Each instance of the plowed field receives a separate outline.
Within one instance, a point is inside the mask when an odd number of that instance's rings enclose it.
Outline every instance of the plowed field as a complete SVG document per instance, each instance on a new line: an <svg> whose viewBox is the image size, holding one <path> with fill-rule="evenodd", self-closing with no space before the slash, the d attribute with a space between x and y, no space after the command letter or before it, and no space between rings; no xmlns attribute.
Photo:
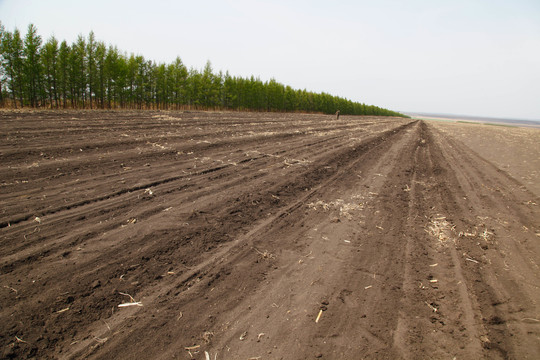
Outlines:
<svg viewBox="0 0 540 360"><path fill-rule="evenodd" d="M178 359L534 359L540 358L540 196L538 189L540 129L514 135L505 128L488 128L497 135L486 136L482 128L450 127L441 124L407 119L289 114L255 113L157 112L43 112L0 113L0 338L3 358Z"/></svg>

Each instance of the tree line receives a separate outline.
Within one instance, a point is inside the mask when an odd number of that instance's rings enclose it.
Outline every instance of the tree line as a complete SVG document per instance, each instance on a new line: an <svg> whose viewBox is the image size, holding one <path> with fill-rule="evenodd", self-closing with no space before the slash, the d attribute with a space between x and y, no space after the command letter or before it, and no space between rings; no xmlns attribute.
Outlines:
<svg viewBox="0 0 540 360"><path fill-rule="evenodd" d="M24 37L17 28L11 33L0 24L0 106L16 108L23 107L93 109L217 109L263 111L335 113L339 109L341 114L361 115L404 116L399 113L371 105L364 104L328 94L295 89L273 80L264 82L252 76L248 78L232 76L228 73L214 72L210 62L201 70L186 67L178 56L172 63L157 63L138 55L122 53L117 47L96 40L93 31L86 37L79 35L74 43L60 42L53 36L44 43L35 26L30 24Z"/></svg>

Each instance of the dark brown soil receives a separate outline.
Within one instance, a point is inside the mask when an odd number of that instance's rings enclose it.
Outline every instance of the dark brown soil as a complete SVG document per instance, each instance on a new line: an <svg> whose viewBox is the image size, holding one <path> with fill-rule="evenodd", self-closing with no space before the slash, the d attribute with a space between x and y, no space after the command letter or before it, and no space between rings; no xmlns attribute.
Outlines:
<svg viewBox="0 0 540 360"><path fill-rule="evenodd" d="M253 113L156 112L5 112L0 114L0 242L0 334L2 358L197 359L536 359L540 353L540 198L520 179L448 131L428 122L387 118L312 115ZM524 161L523 154L530 154L529 164L536 166L540 153L521 151L515 141L516 157L506 148L504 161ZM480 145L483 154L490 154L488 140Z"/></svg>

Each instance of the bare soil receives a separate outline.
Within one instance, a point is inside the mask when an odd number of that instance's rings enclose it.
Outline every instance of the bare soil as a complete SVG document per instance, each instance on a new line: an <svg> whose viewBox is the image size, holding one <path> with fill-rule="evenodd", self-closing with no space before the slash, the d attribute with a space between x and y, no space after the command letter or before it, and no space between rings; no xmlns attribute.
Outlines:
<svg viewBox="0 0 540 360"><path fill-rule="evenodd" d="M450 135L469 147L499 168L518 180L526 187L538 196L540 196L540 126L535 128L507 125L484 123L442 122L437 121L430 123L444 133Z"/></svg>
<svg viewBox="0 0 540 360"><path fill-rule="evenodd" d="M525 179L522 174L539 173L540 150L507 129L494 126L492 136L470 142L466 125L450 129L437 123L394 118L357 117L291 114L178 112L5 112L0 114L0 337L2 358L189 359L537 359L540 355L540 202L537 178ZM513 163L526 164L523 169L503 166ZM510 144L502 154L497 144Z"/></svg>

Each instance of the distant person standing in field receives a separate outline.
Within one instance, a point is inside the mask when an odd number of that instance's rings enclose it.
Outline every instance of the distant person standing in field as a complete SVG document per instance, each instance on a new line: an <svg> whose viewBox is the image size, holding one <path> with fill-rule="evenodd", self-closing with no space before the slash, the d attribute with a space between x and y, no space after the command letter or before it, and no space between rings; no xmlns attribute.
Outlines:
<svg viewBox="0 0 540 360"><path fill-rule="evenodd" d="M340 112L339 108L336 113L336 119L339 120Z"/></svg>

